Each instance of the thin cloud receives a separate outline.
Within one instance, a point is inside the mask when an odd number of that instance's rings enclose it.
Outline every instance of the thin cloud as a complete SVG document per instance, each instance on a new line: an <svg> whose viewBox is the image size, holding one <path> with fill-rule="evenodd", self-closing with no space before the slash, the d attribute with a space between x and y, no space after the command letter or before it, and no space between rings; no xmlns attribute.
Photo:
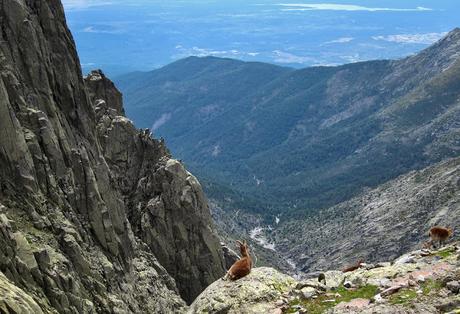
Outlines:
<svg viewBox="0 0 460 314"><path fill-rule="evenodd" d="M114 29L109 26L88 26L83 29L83 32L86 33L105 34L120 34L124 32L123 30L119 29Z"/></svg>
<svg viewBox="0 0 460 314"><path fill-rule="evenodd" d="M73 10L86 9L91 7L100 6L111 5L114 3L113 2L101 0L63 0L62 2L66 10Z"/></svg>
<svg viewBox="0 0 460 314"><path fill-rule="evenodd" d="M356 54L350 55L341 56L340 58L343 60L345 60L346 63L354 63L363 61L366 59L362 59L360 55L357 52Z"/></svg>
<svg viewBox="0 0 460 314"><path fill-rule="evenodd" d="M431 11L432 9L424 7L408 8L396 8L374 7L368 7L357 5L345 4L323 3L304 4L296 3L280 3L276 5L285 8L281 11L304 11L321 10L344 11L366 11L370 12L383 11Z"/></svg>
<svg viewBox="0 0 460 314"><path fill-rule="evenodd" d="M250 14L217 14L218 17L223 17L228 18L226 17L233 18L253 18L258 16L260 14L256 14L252 13Z"/></svg>
<svg viewBox="0 0 460 314"><path fill-rule="evenodd" d="M373 36L372 39L379 41L383 41L399 43L416 44L431 44L437 41L443 37L448 33L446 32L439 33L430 33L408 34L399 34L383 36Z"/></svg>
<svg viewBox="0 0 460 314"><path fill-rule="evenodd" d="M343 37L330 41L329 41L324 44L331 44L340 43L338 44L344 43L348 43L354 40L354 38L352 37Z"/></svg>
<svg viewBox="0 0 460 314"><path fill-rule="evenodd" d="M292 64L301 64L310 63L315 61L317 61L310 57L294 55L294 54L278 50L274 50L273 53L275 57L273 61L277 63Z"/></svg>
<svg viewBox="0 0 460 314"><path fill-rule="evenodd" d="M254 57L260 54L259 52L246 52L234 49L228 50L217 50L213 49L196 47L188 48L181 45L176 45L175 48L178 52L178 53L172 56L172 59L176 59L191 56L203 57L207 56L224 57L232 58L241 57Z"/></svg>

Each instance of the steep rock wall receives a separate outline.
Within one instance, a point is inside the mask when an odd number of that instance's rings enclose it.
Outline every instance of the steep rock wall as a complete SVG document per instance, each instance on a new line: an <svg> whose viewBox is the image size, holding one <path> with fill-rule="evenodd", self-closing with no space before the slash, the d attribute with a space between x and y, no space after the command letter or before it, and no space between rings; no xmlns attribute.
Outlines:
<svg viewBox="0 0 460 314"><path fill-rule="evenodd" d="M101 76L101 82L87 83L89 93L82 77L74 42L66 25L62 5L59 0L1 0L0 5L0 241L0 269L8 283L29 294L44 312L80 313L91 312L181 312L186 306L178 293L189 302L209 283L223 273L223 263L219 245L199 183L170 157L164 144L137 130L123 115L121 96L110 81ZM167 223L156 219L148 204L158 198L162 200ZM160 234L150 241L147 235ZM183 266L174 270L171 264Z"/></svg>

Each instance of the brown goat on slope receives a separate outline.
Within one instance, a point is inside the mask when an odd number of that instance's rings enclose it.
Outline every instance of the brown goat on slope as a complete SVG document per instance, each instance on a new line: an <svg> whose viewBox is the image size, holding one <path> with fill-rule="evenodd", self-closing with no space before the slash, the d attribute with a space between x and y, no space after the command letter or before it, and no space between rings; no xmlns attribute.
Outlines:
<svg viewBox="0 0 460 314"><path fill-rule="evenodd" d="M241 258L233 264L227 272L223 279L225 280L229 279L232 280L236 280L241 278L249 274L251 270L252 266L252 260L249 253L249 249L245 240L243 244L241 241L237 241L238 246L239 244L241 254Z"/></svg>
<svg viewBox="0 0 460 314"><path fill-rule="evenodd" d="M440 246L444 245L447 240L452 235L453 231L451 228L447 228L435 226L430 229L429 234L433 246L435 246L436 242L438 242Z"/></svg>
<svg viewBox="0 0 460 314"><path fill-rule="evenodd" d="M361 263L363 263L363 260L361 259L359 260L354 264L344 268L343 270L342 268L342 272L344 273L353 271L360 268L361 267Z"/></svg>

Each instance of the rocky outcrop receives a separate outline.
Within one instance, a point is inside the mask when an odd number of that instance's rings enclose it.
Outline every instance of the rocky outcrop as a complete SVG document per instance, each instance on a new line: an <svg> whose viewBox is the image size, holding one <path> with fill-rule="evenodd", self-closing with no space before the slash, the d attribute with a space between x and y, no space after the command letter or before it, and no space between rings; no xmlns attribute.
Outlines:
<svg viewBox="0 0 460 314"><path fill-rule="evenodd" d="M194 176L189 173L179 161L172 159L163 141L153 140L148 129L138 131L129 119L120 115L118 98L113 96L114 104L101 97L107 95L121 95L111 81L107 79L101 71L94 71L84 79L89 92L94 98L98 138L102 147L102 151L122 195L129 220L135 235L144 242L176 281L182 297L190 303L205 288L218 277L222 276L224 269L220 247L211 219L210 212L200 184Z"/></svg>
<svg viewBox="0 0 460 314"><path fill-rule="evenodd" d="M83 80L73 39L66 25L62 5L59 0L45 1L8 0L0 3L0 181L0 280L18 302L18 308L10 307L10 296L0 297L0 309L7 308L11 311L35 310L37 305L43 312L78 313L103 312L145 312L168 313L183 312L187 306L180 296L189 301L224 272L220 245L211 222L209 211L199 183L181 164L171 158L163 142L152 139L148 132L137 130L123 114L120 94L102 72L96 71Z"/></svg>
<svg viewBox="0 0 460 314"><path fill-rule="evenodd" d="M398 313L402 314L417 313L444 313L458 309L460 305L459 285L460 273L460 250L457 242L437 250L418 250L403 255L392 261L373 264L361 263L358 269L348 272L333 270L326 271L311 279L297 281L270 268L255 268L248 276L236 281L228 281L218 280L207 288L190 307L189 313L267 313L271 314L292 313L324 313L335 314L366 313L383 314Z"/></svg>
<svg viewBox="0 0 460 314"><path fill-rule="evenodd" d="M31 313L42 314L44 313L41 309L39 305L27 294L21 289L17 287L13 284L0 272L0 313Z"/></svg>
<svg viewBox="0 0 460 314"><path fill-rule="evenodd" d="M226 313L230 314L245 313L252 313L256 314L261 313L271 313L277 309L276 301L281 298L283 293L288 291L293 288L294 283L294 279L271 268L262 267L260 268L254 268L249 275L236 281L225 281L221 279L215 282L206 289L194 302L190 308L189 313Z"/></svg>
<svg viewBox="0 0 460 314"><path fill-rule="evenodd" d="M326 285L319 287L317 279L298 282L296 289L291 292L288 304L285 308L288 312L294 310L301 312L320 311L328 313L444 313L456 309L460 304L460 299L456 288L459 275L460 265L458 259L460 251L456 243L437 251L419 250L401 256L392 262L373 264L362 264L360 268L352 272L345 273L330 271L324 273L326 280Z"/></svg>
<svg viewBox="0 0 460 314"><path fill-rule="evenodd" d="M124 116L125 112L123 106L122 95L120 91L116 88L113 82L109 80L101 70L93 70L85 79L85 83L88 88L89 95L93 104L100 100L105 100L111 107L111 109L115 110L116 114Z"/></svg>

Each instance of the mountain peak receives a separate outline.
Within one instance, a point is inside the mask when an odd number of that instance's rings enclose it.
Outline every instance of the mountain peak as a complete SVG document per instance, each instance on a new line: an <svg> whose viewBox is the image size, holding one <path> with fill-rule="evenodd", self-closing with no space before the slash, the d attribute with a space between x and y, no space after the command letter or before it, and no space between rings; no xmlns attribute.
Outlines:
<svg viewBox="0 0 460 314"><path fill-rule="evenodd" d="M451 32L450 30L449 34L457 34L455 35L460 36L460 27L458 27L454 28Z"/></svg>
<svg viewBox="0 0 460 314"><path fill-rule="evenodd" d="M458 28L455 28L449 32L431 47L445 49L450 47L455 48L460 46L460 28L456 27Z"/></svg>
<svg viewBox="0 0 460 314"><path fill-rule="evenodd" d="M460 28L455 28L439 40L419 53L404 59L399 63L408 73L417 70L417 73L423 72L427 75L426 77L432 76L449 68L460 58ZM416 72L412 78L415 84L418 79Z"/></svg>

